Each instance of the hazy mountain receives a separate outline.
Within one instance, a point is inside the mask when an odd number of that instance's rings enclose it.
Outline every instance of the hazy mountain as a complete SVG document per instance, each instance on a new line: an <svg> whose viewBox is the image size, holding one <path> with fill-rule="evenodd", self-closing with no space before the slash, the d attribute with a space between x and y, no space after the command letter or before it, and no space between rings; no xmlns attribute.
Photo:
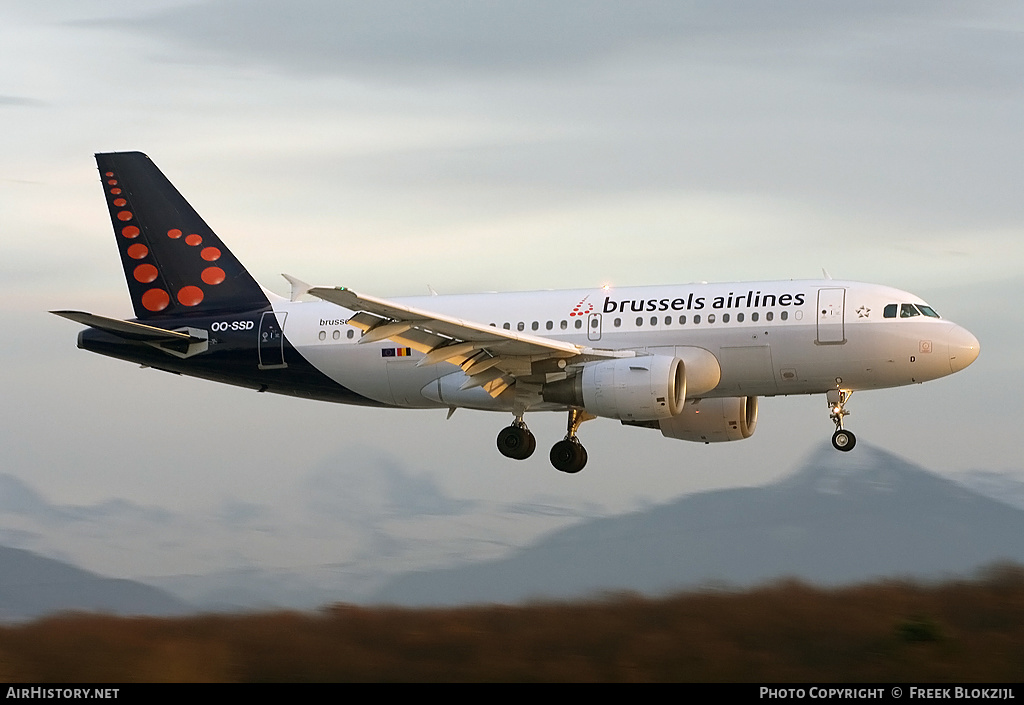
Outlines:
<svg viewBox="0 0 1024 705"><path fill-rule="evenodd" d="M190 613L194 609L162 590L130 580L104 578L66 563L43 557L24 550L0 546L0 621L12 621L32 618L55 612L74 611L94 611L125 615L169 615Z"/></svg>
<svg viewBox="0 0 1024 705"><path fill-rule="evenodd" d="M57 504L14 475L0 474L0 543L88 567L97 573L128 578L161 588L202 609L227 610L279 607L310 609L332 601L359 601L396 575L415 570L499 557L551 530L579 520L577 510L543 502L507 504L452 498L432 481L377 451L356 447L327 460L306 477L283 489L273 503L254 503L231 498L211 498L209 505L179 512L116 498L92 504Z"/></svg>
<svg viewBox="0 0 1024 705"><path fill-rule="evenodd" d="M848 455L824 447L796 473L773 485L701 493L627 515L587 520L565 507L469 502L450 498L438 487L384 457L366 457L349 466L330 462L314 479L283 493L272 506L225 499L186 514L115 499L92 505L56 505L15 477L0 475L0 542L78 563L100 573L132 577L171 593L199 609L312 608L330 602L386 601L407 604L453 604L474 601L514 602L535 597L577 597L604 591L631 590L654 594L715 581L746 585L789 575L832 585L881 575L928 576L965 573L997 559L1024 560L1024 511L1008 505L1014 479L985 475L985 488L1005 501L996 501L864 444ZM101 609L162 614L167 610L158 601L151 611L138 596L102 602L115 582L92 573L17 582L27 569L0 564L0 617L59 609ZM65 583L79 586L53 601L46 595ZM40 586L26 597L25 585Z"/></svg>
<svg viewBox="0 0 1024 705"><path fill-rule="evenodd" d="M392 581L373 596L377 601L405 604L460 604L470 602L515 602L533 598L573 598L601 592L626 590L654 594L714 581L743 586L789 575L827 585L884 576L934 577L971 572L980 565L999 560L1024 561L1024 511L986 497L864 443L851 454L840 454L828 447L814 454L801 470L775 484L762 487L722 490L687 496L675 502L632 514L593 520L558 531L507 558L493 562L411 574Z"/></svg>
<svg viewBox="0 0 1024 705"><path fill-rule="evenodd" d="M1017 476L996 472L980 470L975 470L958 474L952 478L958 483L979 494L1011 505L1020 509L1024 509L1024 481Z"/></svg>

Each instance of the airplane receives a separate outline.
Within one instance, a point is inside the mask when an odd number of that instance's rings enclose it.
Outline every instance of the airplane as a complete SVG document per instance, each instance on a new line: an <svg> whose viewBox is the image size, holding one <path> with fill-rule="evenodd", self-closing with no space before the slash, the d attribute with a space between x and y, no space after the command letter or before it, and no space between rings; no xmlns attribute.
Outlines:
<svg viewBox="0 0 1024 705"><path fill-rule="evenodd" d="M917 295L886 286L829 279L723 283L409 297L386 299L340 287L313 286L289 275L290 297L279 296L262 287L148 157L139 152L97 153L95 157L136 318L125 321L70 309L51 312L86 326L78 335L79 348L153 368L277 394L368 406L454 410L461 408L511 413L514 420L497 435L498 451L507 458L523 460L533 455L537 442L524 419L526 412L557 411L567 414L567 434L552 446L548 459L558 471L577 474L589 458L576 433L583 422L600 417L659 432L667 438L707 443L743 440L755 433L760 397L823 394L835 429L831 442L838 451L851 451L857 437L843 426L852 392L920 383L958 372L976 360L981 346L973 334L940 316Z"/></svg>

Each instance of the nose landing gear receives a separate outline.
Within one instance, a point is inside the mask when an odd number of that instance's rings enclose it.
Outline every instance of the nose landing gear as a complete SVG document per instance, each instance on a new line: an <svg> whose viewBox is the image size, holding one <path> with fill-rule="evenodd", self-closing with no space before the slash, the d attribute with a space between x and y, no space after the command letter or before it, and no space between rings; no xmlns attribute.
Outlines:
<svg viewBox="0 0 1024 705"><path fill-rule="evenodd" d="M836 430L832 437L832 444L835 449L843 452L847 452L853 449L856 443L856 436L843 428L843 418L851 413L845 409L845 404L853 394L852 390L838 388L828 392L826 396L830 407L830 418L835 424Z"/></svg>

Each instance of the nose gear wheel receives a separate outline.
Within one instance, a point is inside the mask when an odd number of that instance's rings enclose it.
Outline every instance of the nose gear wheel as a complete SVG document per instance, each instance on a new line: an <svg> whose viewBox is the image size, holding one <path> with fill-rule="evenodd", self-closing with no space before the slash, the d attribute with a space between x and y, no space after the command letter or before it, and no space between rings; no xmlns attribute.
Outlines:
<svg viewBox="0 0 1024 705"><path fill-rule="evenodd" d="M832 444L835 449L844 452L852 450L856 444L856 436L851 432L843 428L843 418L851 413L844 408L846 403L852 395L852 390L838 388L828 392L826 396L830 407L830 418L836 426L836 430L832 437Z"/></svg>

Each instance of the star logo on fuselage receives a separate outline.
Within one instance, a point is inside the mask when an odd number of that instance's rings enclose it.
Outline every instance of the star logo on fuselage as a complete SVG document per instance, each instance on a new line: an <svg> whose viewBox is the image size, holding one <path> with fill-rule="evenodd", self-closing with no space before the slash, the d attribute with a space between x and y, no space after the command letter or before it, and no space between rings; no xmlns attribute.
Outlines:
<svg viewBox="0 0 1024 705"><path fill-rule="evenodd" d="M867 307L863 305L855 311L857 312L859 318L868 318L870 313L870 308Z"/></svg>

